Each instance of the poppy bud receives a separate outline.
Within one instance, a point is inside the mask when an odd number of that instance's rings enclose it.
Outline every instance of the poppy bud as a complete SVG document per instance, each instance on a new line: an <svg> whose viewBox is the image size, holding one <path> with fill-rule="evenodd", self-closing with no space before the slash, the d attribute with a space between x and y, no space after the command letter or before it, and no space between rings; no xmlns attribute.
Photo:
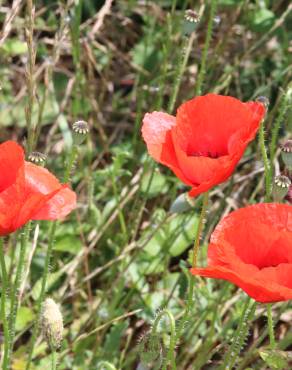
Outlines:
<svg viewBox="0 0 292 370"><path fill-rule="evenodd" d="M47 157L46 156L45 154L38 152L31 152L28 157L29 161L30 161L37 164L44 164L44 161L45 163Z"/></svg>
<svg viewBox="0 0 292 370"><path fill-rule="evenodd" d="M199 22L200 21L199 16L194 10L190 9L189 9L185 11L183 28L184 34L189 35L195 30L197 25Z"/></svg>
<svg viewBox="0 0 292 370"><path fill-rule="evenodd" d="M172 204L170 208L170 212L173 213L182 213L189 210L194 207L194 203L193 199L189 197L188 193L183 193L178 196Z"/></svg>
<svg viewBox="0 0 292 370"><path fill-rule="evenodd" d="M58 306L53 299L48 298L44 301L41 320L42 324L42 330L47 342L50 347L55 349L60 347L62 341L63 333L63 320L62 315Z"/></svg>
<svg viewBox="0 0 292 370"><path fill-rule="evenodd" d="M291 182L289 178L283 175L279 175L274 178L273 191L273 196L274 200L279 202L287 195Z"/></svg>
<svg viewBox="0 0 292 370"><path fill-rule="evenodd" d="M259 96L256 100L264 105L266 109L268 108L269 104L269 99L267 97L263 96Z"/></svg>
<svg viewBox="0 0 292 370"><path fill-rule="evenodd" d="M87 122L82 120L81 120L74 122L72 126L73 132L73 138L75 145L79 145L79 144L83 143L86 137L89 132L89 127Z"/></svg>
<svg viewBox="0 0 292 370"><path fill-rule="evenodd" d="M282 158L289 171L291 171L292 169L292 140L289 140L282 146L281 151Z"/></svg>
<svg viewBox="0 0 292 370"><path fill-rule="evenodd" d="M162 340L161 336L157 333L153 334L150 330L142 336L139 342L138 348L139 350L141 363L144 365L152 365L155 363L161 362L161 361L163 357L163 347Z"/></svg>

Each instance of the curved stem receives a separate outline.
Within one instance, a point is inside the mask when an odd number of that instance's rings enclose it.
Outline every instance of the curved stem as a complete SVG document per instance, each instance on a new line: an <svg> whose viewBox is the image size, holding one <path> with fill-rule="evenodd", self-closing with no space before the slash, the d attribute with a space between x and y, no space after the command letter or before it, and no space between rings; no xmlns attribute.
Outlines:
<svg viewBox="0 0 292 370"><path fill-rule="evenodd" d="M9 369L8 368L8 362L9 340L9 332L7 323L6 312L6 298L8 294L9 285L6 267L4 252L4 243L2 238L0 238L0 254L1 276L2 280L1 301L1 313L2 323L4 331L4 351L3 366L3 370Z"/></svg>
<svg viewBox="0 0 292 370"><path fill-rule="evenodd" d="M271 304L267 304L267 310L268 324L268 328L270 341L270 345L271 349L275 349L276 345L275 337L274 332L274 328L272 314L272 306Z"/></svg>
<svg viewBox="0 0 292 370"><path fill-rule="evenodd" d="M13 350L13 343L15 335L15 325L17 314L19 302L18 301L18 295L24 269L25 259L27 244L29 236L30 228L30 223L27 223L25 226L21 236L20 254L19 257L13 289L11 293L10 315L9 320L9 336L8 359L8 366L9 368L11 354Z"/></svg>
<svg viewBox="0 0 292 370"><path fill-rule="evenodd" d="M197 80L196 86L195 89L195 95L201 95L202 91L202 87L206 71L207 57L211 39L213 26L213 21L215 14L217 6L217 0L212 0L211 2L211 6L209 18L207 28L207 32L201 61L201 65Z"/></svg>
<svg viewBox="0 0 292 370"><path fill-rule="evenodd" d="M153 326L153 331L152 329L153 334L156 334L157 329L159 322L165 314L168 318L170 325L170 341L168 353L163 366L162 370L167 370L167 366L169 362L170 362L172 370L176 370L175 355L176 334L175 333L175 320L172 314L168 309L164 309L159 313L155 319Z"/></svg>

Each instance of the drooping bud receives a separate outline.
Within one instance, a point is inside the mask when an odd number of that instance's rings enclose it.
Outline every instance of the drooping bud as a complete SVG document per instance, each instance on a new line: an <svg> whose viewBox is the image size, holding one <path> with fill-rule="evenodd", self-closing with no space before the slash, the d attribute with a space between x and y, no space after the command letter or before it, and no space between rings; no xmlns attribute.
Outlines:
<svg viewBox="0 0 292 370"><path fill-rule="evenodd" d="M30 161L37 164L44 164L44 162L45 162L47 158L45 154L38 152L31 152L28 157L29 161Z"/></svg>
<svg viewBox="0 0 292 370"><path fill-rule="evenodd" d="M183 30L186 35L190 35L196 28L196 27L200 20L199 16L194 10L190 9L189 9L185 11L184 19Z"/></svg>
<svg viewBox="0 0 292 370"><path fill-rule="evenodd" d="M279 175L274 178L273 189L273 195L274 201L278 202L282 201L287 194L289 190L291 183L290 179L287 177L283 175Z"/></svg>
<svg viewBox="0 0 292 370"><path fill-rule="evenodd" d="M194 202L193 198L190 198L188 194L189 193L183 193L178 196L172 204L170 208L170 212L173 213L182 213L191 209L194 207Z"/></svg>
<svg viewBox="0 0 292 370"><path fill-rule="evenodd" d="M60 347L62 341L63 335L63 320L61 312L58 306L53 299L48 298L44 301L43 306L41 320L43 334L48 344L52 349L56 349Z"/></svg>
<svg viewBox="0 0 292 370"><path fill-rule="evenodd" d="M162 361L164 353L162 339L160 334L156 333L155 334L150 331L149 331L142 336L139 342L138 347L140 358L142 364L147 366L152 369L154 364L157 365Z"/></svg>
<svg viewBox="0 0 292 370"><path fill-rule="evenodd" d="M292 169L292 140L289 140L282 146L281 151L282 158L289 171L291 171Z"/></svg>
<svg viewBox="0 0 292 370"><path fill-rule="evenodd" d="M266 109L268 109L269 103L269 99L267 97L263 96L259 96L256 100L264 105Z"/></svg>
<svg viewBox="0 0 292 370"><path fill-rule="evenodd" d="M78 145L85 141L87 135L89 132L89 127L87 122L82 120L81 120L74 122L72 126L73 132L73 139L75 144Z"/></svg>

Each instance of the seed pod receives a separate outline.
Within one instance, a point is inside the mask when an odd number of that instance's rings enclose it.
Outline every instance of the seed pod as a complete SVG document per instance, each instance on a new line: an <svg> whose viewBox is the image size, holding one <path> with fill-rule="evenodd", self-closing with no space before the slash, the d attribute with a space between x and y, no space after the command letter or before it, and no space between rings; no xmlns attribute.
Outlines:
<svg viewBox="0 0 292 370"><path fill-rule="evenodd" d="M289 171L291 171L292 169L292 140L289 140L282 146L281 151L282 158Z"/></svg>
<svg viewBox="0 0 292 370"><path fill-rule="evenodd" d="M29 161L30 161L37 164L44 164L44 161L45 163L47 157L46 156L45 154L38 152L34 151L36 152L31 152L28 157Z"/></svg>
<svg viewBox="0 0 292 370"><path fill-rule="evenodd" d="M189 35L196 29L197 25L199 22L200 21L199 16L194 10L190 9L189 9L185 11L183 27L183 30L185 35Z"/></svg>
<svg viewBox="0 0 292 370"><path fill-rule="evenodd" d="M75 145L78 145L85 141L84 140L89 132L89 127L87 122L82 120L81 120L74 122L72 126L73 134L73 138Z"/></svg>
<svg viewBox="0 0 292 370"><path fill-rule="evenodd" d="M291 182L289 178L283 175L279 175L274 178L273 189L273 195L274 201L278 202L282 201L287 194L288 193Z"/></svg>
<svg viewBox="0 0 292 370"><path fill-rule="evenodd" d="M43 334L48 344L52 349L56 349L60 347L62 341L63 333L63 320L62 315L58 306L53 299L48 298L44 301L43 306L41 320Z"/></svg>

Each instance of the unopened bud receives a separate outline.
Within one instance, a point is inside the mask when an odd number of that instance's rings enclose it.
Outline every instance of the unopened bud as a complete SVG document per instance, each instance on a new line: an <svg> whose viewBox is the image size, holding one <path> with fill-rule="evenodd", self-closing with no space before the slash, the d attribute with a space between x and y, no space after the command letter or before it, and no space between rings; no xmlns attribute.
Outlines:
<svg viewBox="0 0 292 370"><path fill-rule="evenodd" d="M273 189L273 195L274 201L278 202L282 201L287 194L289 190L291 183L290 179L287 177L283 175L279 175L274 178Z"/></svg>
<svg viewBox="0 0 292 370"><path fill-rule="evenodd" d="M145 333L140 340L138 347L141 363L145 365L151 365L156 364L162 360L163 356L163 345L161 336L157 333L155 334L149 331L150 332Z"/></svg>
<svg viewBox="0 0 292 370"><path fill-rule="evenodd" d="M178 196L172 204L170 208L170 212L173 213L182 213L191 209L194 207L194 203L193 198L190 198L188 194L189 193L183 193Z"/></svg>
<svg viewBox="0 0 292 370"><path fill-rule="evenodd" d="M73 123L72 127L73 131L73 135L74 143L77 145L81 144L85 139L87 135L89 132L89 127L87 122L82 120L80 120Z"/></svg>
<svg viewBox="0 0 292 370"><path fill-rule="evenodd" d="M269 99L267 97L263 96L259 96L256 100L264 105L266 109L268 108L269 104Z"/></svg>
<svg viewBox="0 0 292 370"><path fill-rule="evenodd" d="M282 158L289 171L292 170L292 140L289 140L282 146L281 151Z"/></svg>
<svg viewBox="0 0 292 370"><path fill-rule="evenodd" d="M47 298L43 304L42 314L41 318L42 328L43 334L47 342L50 347L55 349L60 347L62 341L63 333L63 320L62 315L58 306L53 299Z"/></svg>
<svg viewBox="0 0 292 370"><path fill-rule="evenodd" d="M44 161L45 163L47 157L46 156L45 154L38 152L31 152L28 157L29 161L30 161L37 164L44 164Z"/></svg>
<svg viewBox="0 0 292 370"><path fill-rule="evenodd" d="M190 9L189 9L185 11L184 19L183 30L186 35L190 35L196 28L196 27L200 20L198 15L194 10Z"/></svg>

